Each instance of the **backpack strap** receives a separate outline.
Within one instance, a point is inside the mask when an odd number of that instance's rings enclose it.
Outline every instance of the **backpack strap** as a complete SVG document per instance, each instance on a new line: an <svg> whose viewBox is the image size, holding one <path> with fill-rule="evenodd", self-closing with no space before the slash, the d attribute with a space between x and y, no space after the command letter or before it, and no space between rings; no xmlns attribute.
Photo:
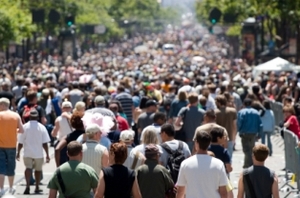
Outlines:
<svg viewBox="0 0 300 198"><path fill-rule="evenodd" d="M168 154L173 154L173 150L165 143L161 144L161 146L166 150Z"/></svg>
<svg viewBox="0 0 300 198"><path fill-rule="evenodd" d="M63 195L65 196L65 187L61 174L60 168L58 168L56 173L57 175L58 182L61 189Z"/></svg>
<svg viewBox="0 0 300 198"><path fill-rule="evenodd" d="M178 150L181 151L183 150L183 143L184 142L180 141L179 142Z"/></svg>

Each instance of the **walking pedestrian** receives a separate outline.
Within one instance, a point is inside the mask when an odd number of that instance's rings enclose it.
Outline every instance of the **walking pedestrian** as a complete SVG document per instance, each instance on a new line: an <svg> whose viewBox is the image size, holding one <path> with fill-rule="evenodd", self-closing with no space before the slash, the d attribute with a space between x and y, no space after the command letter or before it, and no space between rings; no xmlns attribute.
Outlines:
<svg viewBox="0 0 300 198"><path fill-rule="evenodd" d="M259 137L262 131L263 127L259 112L255 109L251 107L252 103L252 100L248 98L244 99L244 104L245 108L239 111L238 114L237 124L239 133L241 138L244 155L245 155L243 168L247 168L251 166L252 166L252 148L254 147L256 139Z"/></svg>
<svg viewBox="0 0 300 198"><path fill-rule="evenodd" d="M16 153L17 133L23 133L24 131L22 122L20 116L16 113L10 110L9 111L10 103L9 99L5 98L0 98L0 155L0 197L5 193L4 188L4 182L5 176L8 176L9 184L9 193L14 195L15 190L13 187L15 171L16 163Z"/></svg>
<svg viewBox="0 0 300 198"><path fill-rule="evenodd" d="M19 162L20 158L20 152L23 147L24 149L24 154L23 158L24 164L26 168L25 173L26 184L26 188L23 194L27 195L30 194L30 180L32 175L32 171L34 168L35 176L35 185L36 187L34 192L39 193L43 191L39 188L42 172L42 167L44 162L44 158L43 149L45 150L46 156L46 162L48 163L50 160L48 149L48 144L50 140L46 127L38 122L39 116L38 111L33 108L30 112L30 121L23 125L24 131L25 132L18 137L18 148L16 158Z"/></svg>

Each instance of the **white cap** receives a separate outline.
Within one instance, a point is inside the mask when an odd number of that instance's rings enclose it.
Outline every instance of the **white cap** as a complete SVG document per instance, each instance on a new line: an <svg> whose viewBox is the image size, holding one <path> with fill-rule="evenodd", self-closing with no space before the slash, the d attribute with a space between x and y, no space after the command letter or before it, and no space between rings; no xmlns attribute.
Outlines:
<svg viewBox="0 0 300 198"><path fill-rule="evenodd" d="M64 101L62 104L62 108L63 108L67 107L72 108L72 103L68 101Z"/></svg>
<svg viewBox="0 0 300 198"><path fill-rule="evenodd" d="M129 130L125 130L121 132L120 136L120 140L124 142L130 142L130 141L134 140L135 133L133 132L135 131Z"/></svg>
<svg viewBox="0 0 300 198"><path fill-rule="evenodd" d="M87 126L85 130L85 131L87 135L91 134L95 134L102 131L101 130L101 129L98 124L91 124Z"/></svg>

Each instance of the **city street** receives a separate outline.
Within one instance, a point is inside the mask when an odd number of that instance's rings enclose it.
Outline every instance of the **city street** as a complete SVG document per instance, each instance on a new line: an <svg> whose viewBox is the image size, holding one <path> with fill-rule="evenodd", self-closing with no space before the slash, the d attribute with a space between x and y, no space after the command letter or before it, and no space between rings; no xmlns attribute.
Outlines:
<svg viewBox="0 0 300 198"><path fill-rule="evenodd" d="M50 149L51 160L49 164L45 164L43 168L44 174L43 172L44 178L42 181L41 189L43 189L43 194L35 195L37 194L27 195L22 195L25 189L24 170L24 166L22 161L17 162L16 174L15 183L16 191L15 196L18 198L22 198L35 197L44 198L48 197L48 193L47 184L52 175L55 170L55 165L53 151L53 146ZM273 136L272 139L274 152L272 157L269 157L266 162L266 166L276 171L276 174L279 175L280 187L284 182L283 171L280 170L284 168L284 152L283 141L280 136ZM237 192L237 188L239 175L242 171L243 159L243 154L241 148L240 138L238 136L237 141L237 146L236 144L237 151L235 151L233 159L233 171L231 174L231 180L234 187L234 194L236 198ZM283 197L286 193L280 191L280 197ZM6 179L5 186L8 190L8 182ZM31 186L31 192L33 193L35 186ZM293 198L293 195L288 196Z"/></svg>

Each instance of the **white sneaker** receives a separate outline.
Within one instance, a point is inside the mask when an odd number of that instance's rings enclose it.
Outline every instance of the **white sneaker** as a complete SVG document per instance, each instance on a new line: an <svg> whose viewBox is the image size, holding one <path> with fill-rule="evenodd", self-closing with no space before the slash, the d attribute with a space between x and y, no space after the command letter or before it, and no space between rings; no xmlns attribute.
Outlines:
<svg viewBox="0 0 300 198"><path fill-rule="evenodd" d="M5 194L5 190L4 189L0 189L0 197L1 197Z"/></svg>
<svg viewBox="0 0 300 198"><path fill-rule="evenodd" d="M14 194L16 190L14 187L12 188L10 188L8 193L12 195L14 195Z"/></svg>

